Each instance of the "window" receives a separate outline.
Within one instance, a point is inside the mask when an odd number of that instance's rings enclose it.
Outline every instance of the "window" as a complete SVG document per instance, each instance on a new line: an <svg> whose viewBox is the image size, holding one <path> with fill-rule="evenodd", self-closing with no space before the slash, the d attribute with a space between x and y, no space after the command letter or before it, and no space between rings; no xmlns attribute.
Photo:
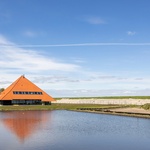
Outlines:
<svg viewBox="0 0 150 150"><path fill-rule="evenodd" d="M38 95L42 95L42 92L38 92Z"/></svg>
<svg viewBox="0 0 150 150"><path fill-rule="evenodd" d="M13 94L18 94L23 95L21 94L28 95L30 94L31 95L42 95L44 93L40 92L35 91L37 92L33 91L13 91Z"/></svg>

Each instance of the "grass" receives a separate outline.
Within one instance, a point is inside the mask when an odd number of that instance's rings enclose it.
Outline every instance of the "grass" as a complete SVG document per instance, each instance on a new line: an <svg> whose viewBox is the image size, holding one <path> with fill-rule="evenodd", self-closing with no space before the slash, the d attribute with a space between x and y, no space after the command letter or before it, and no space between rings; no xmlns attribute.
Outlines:
<svg viewBox="0 0 150 150"><path fill-rule="evenodd" d="M76 111L91 112L102 113L116 115L130 116L139 117L150 118L149 113L148 115L134 114L135 113L131 114L123 113L118 113L108 110L113 108L117 108L134 107L139 107L141 106L131 105L108 105L92 104L54 104L50 105L26 105L10 106L0 106L0 111L21 111L36 110L38 111L43 110L47 110L45 111L52 110L72 110ZM146 109L150 109L150 104L146 104L140 107Z"/></svg>
<svg viewBox="0 0 150 150"><path fill-rule="evenodd" d="M103 97L66 97L66 99L150 99L150 96L105 96ZM60 100L64 98L62 98L55 98L55 100Z"/></svg>
<svg viewBox="0 0 150 150"><path fill-rule="evenodd" d="M53 104L51 105L25 105L13 106L9 105L11 106L0 106L0 111L12 111L17 110L15 111L22 110L76 110L80 108L110 108L123 107L119 105L106 105L90 104Z"/></svg>

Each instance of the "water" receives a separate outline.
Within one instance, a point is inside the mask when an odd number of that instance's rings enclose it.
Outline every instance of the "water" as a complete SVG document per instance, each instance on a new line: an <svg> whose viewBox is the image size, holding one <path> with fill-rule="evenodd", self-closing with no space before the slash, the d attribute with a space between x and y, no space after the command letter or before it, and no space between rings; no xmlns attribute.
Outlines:
<svg viewBox="0 0 150 150"><path fill-rule="evenodd" d="M150 150L150 119L146 119L127 117L108 115L97 114L76 112L70 111L14 111L12 112L0 112L0 150Z"/></svg>

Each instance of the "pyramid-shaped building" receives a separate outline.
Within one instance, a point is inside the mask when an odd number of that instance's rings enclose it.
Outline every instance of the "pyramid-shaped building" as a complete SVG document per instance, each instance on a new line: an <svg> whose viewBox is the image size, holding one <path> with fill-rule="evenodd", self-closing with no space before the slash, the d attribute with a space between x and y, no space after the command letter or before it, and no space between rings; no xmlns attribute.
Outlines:
<svg viewBox="0 0 150 150"><path fill-rule="evenodd" d="M27 105L44 104L50 104L52 100L53 101L55 100L45 92L42 90L37 86L26 78L25 77L23 74L21 77L20 77L8 87L0 94L0 104L5 105L13 105L17 104L22 105Z"/></svg>

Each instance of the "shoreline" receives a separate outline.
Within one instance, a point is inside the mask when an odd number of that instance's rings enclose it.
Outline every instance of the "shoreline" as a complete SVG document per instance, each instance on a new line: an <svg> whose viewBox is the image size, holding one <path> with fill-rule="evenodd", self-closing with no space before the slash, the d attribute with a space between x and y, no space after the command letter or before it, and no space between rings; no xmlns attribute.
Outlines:
<svg viewBox="0 0 150 150"><path fill-rule="evenodd" d="M150 119L150 114L145 114L139 115L141 114L131 113L129 114L125 112L119 113L111 111L113 112L109 112L97 111L92 111L78 110L74 110L72 111L83 112L87 113L91 113L95 114L93 113L97 114L110 115L121 116L130 117L141 118Z"/></svg>
<svg viewBox="0 0 150 150"><path fill-rule="evenodd" d="M13 111L44 111L61 110L65 110L81 112L91 113L102 114L110 115L125 116L131 117L146 118L150 119L150 109L148 110L146 110L139 106L133 106L135 107L128 105L130 106L122 105L104 105L86 104L54 104L50 105L27 105L9 106L0 106L0 112Z"/></svg>
<svg viewBox="0 0 150 150"><path fill-rule="evenodd" d="M150 118L150 110L146 110L142 108L136 107L121 107L123 108L119 107L121 108L117 108L101 109L85 109L87 108L83 109L77 109L81 112L87 112L91 113L104 114L114 115L123 116L135 117L146 118Z"/></svg>

